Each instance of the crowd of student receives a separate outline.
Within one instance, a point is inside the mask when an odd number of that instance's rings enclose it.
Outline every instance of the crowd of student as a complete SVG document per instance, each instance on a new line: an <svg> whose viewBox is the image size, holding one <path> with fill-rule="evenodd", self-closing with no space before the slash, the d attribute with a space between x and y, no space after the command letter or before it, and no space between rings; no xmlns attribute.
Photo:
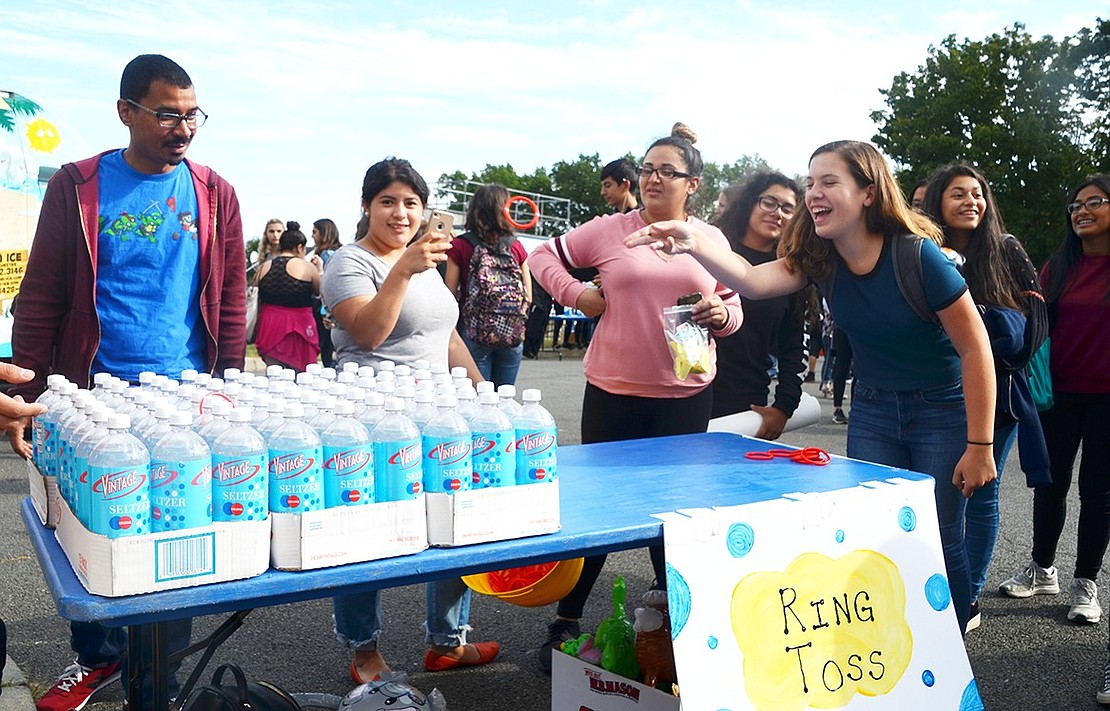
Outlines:
<svg viewBox="0 0 1110 711"><path fill-rule="evenodd" d="M849 457L921 471L936 478L936 504L952 602L961 630L973 630L999 526L998 479L1016 438L1026 482L1035 487L1031 562L1000 587L1016 598L1060 592L1055 556L1079 447L1079 542L1067 618L1085 624L1101 620L1096 584L1110 535L1110 351L1100 347L1110 308L1110 176L1098 175L1081 182L1064 201L1064 240L1038 275L1017 238L1006 233L986 177L969 165L943 167L907 201L881 154L871 144L837 140L813 151L804 190L778 172L757 173L722 196L723 209L712 225L689 215L688 200L700 187L703 165L692 131L680 124L651 144L639 164L616 160L602 172L601 191L614 210L539 246L527 259L502 211L508 195L500 185L480 189L467 210L467 234L452 240L434 229L419 232L430 191L409 162L391 157L369 167L362 184L362 218L355 243L341 246L332 220L314 222L312 254L298 223L267 222L254 278L260 301L256 344L264 361L300 369L320 357L363 364L428 362L464 367L474 380L514 381L522 354L530 355L523 318L533 297L531 276L555 300L595 320L584 362L583 443L706 431L710 418L750 409L762 416L759 436L775 440L798 405L805 376L806 318L826 308L840 333L819 338L853 367L851 417L840 410L844 381L830 374L837 412L846 420ZM185 70L161 55L142 55L125 68L117 110L130 135L129 147L64 167L50 183L15 314L14 367L0 370L16 387L0 400L0 423L24 456L23 425L42 409L32 403L52 371L81 383L103 369L135 381L138 372L243 367L246 338L246 275L238 201L232 187L210 170L184 158L204 118ZM485 664L498 655L497 642L467 643L470 592L457 579L427 585L425 668L430 671ZM119 674L124 639L121 631L74 623L72 644L78 659L38 703L44 711L79 707ZM473 295L475 254L505 267L520 313L519 330L500 340L459 323ZM377 591L335 599L336 638L352 649L351 680L365 682L390 668L377 647L381 624ZM710 368L680 378L663 335L663 309L681 300L692 302L692 320L710 333ZM553 646L579 633L578 623L605 557L589 558L576 587L559 603L539 655L548 670ZM162 220L137 240L128 240L125 216L152 202L190 218ZM1026 364L1048 353L1054 403L1034 403ZM651 550L656 588L667 586L662 550ZM171 647L185 647L191 629L187 620L173 629ZM1110 704L1110 663L1097 698ZM907 262L916 287L902 283Z"/></svg>

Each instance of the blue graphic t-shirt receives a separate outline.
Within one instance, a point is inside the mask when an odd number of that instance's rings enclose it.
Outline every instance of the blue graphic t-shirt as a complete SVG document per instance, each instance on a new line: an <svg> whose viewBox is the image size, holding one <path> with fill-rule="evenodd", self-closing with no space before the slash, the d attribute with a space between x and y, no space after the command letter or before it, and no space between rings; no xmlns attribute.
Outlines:
<svg viewBox="0 0 1110 711"><path fill-rule="evenodd" d="M105 372L136 382L141 371L150 370L176 379L184 369L205 369L206 340L199 305L200 284L196 194L188 166L180 163L171 173L155 175L140 174L124 162L122 150L103 157L100 162L98 249L96 301L101 330L100 346L93 362L92 373Z"/></svg>

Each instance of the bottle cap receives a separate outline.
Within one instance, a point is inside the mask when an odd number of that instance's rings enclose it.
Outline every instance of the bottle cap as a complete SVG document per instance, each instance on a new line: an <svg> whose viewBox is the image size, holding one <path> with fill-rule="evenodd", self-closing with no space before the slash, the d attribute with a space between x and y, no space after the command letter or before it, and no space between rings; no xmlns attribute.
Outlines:
<svg viewBox="0 0 1110 711"><path fill-rule="evenodd" d="M183 411L174 411L170 416L170 424L176 427L187 426L191 426L193 422L193 417L189 412Z"/></svg>
<svg viewBox="0 0 1110 711"><path fill-rule="evenodd" d="M525 389L522 394L522 398L524 402L540 402L542 398L540 389L529 388L531 389Z"/></svg>

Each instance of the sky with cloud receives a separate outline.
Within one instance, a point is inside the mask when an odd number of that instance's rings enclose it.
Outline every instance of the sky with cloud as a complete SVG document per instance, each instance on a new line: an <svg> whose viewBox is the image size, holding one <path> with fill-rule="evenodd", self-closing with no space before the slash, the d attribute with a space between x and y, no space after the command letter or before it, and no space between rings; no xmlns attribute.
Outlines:
<svg viewBox="0 0 1110 711"><path fill-rule="evenodd" d="M841 138L870 139L876 132L869 113L884 106L880 92L901 71L911 72L924 62L929 48L951 34L978 40L1020 21L1033 36L1064 37L1106 15L1105 0L957 2L862 2L648 1L633 4L600 0L563 0L557 3L342 0L196 0L192 2L7 0L0 4L0 88L26 95L42 105L63 131L63 161L126 145L127 133L114 112L121 69L137 53L162 53L178 61L193 77L200 106L212 116L190 149L190 157L218 169L239 191L247 237L257 236L270 216L309 222L331 216L347 239L358 219L360 179L368 166L388 154L408 158L430 183L444 172L508 163L521 173L597 152L603 161L643 150L679 119L695 129L705 159L726 163L756 153L787 174L804 173L809 152L822 143Z"/></svg>

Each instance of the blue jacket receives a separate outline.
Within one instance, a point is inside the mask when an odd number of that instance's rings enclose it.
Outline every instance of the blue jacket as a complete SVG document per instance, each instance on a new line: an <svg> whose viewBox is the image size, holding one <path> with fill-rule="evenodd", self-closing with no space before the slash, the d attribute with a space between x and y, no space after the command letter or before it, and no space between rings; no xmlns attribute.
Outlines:
<svg viewBox="0 0 1110 711"><path fill-rule="evenodd" d="M1019 311L1006 308L990 307L984 309L983 318L995 358L997 396L995 428L1004 427L1016 422L1018 429L1018 444L1020 465L1026 476L1027 486L1032 487L1051 484L1048 452L1038 414L1034 405L1025 366L1032 352L1031 348L1037 339L1028 337L1026 316Z"/></svg>

